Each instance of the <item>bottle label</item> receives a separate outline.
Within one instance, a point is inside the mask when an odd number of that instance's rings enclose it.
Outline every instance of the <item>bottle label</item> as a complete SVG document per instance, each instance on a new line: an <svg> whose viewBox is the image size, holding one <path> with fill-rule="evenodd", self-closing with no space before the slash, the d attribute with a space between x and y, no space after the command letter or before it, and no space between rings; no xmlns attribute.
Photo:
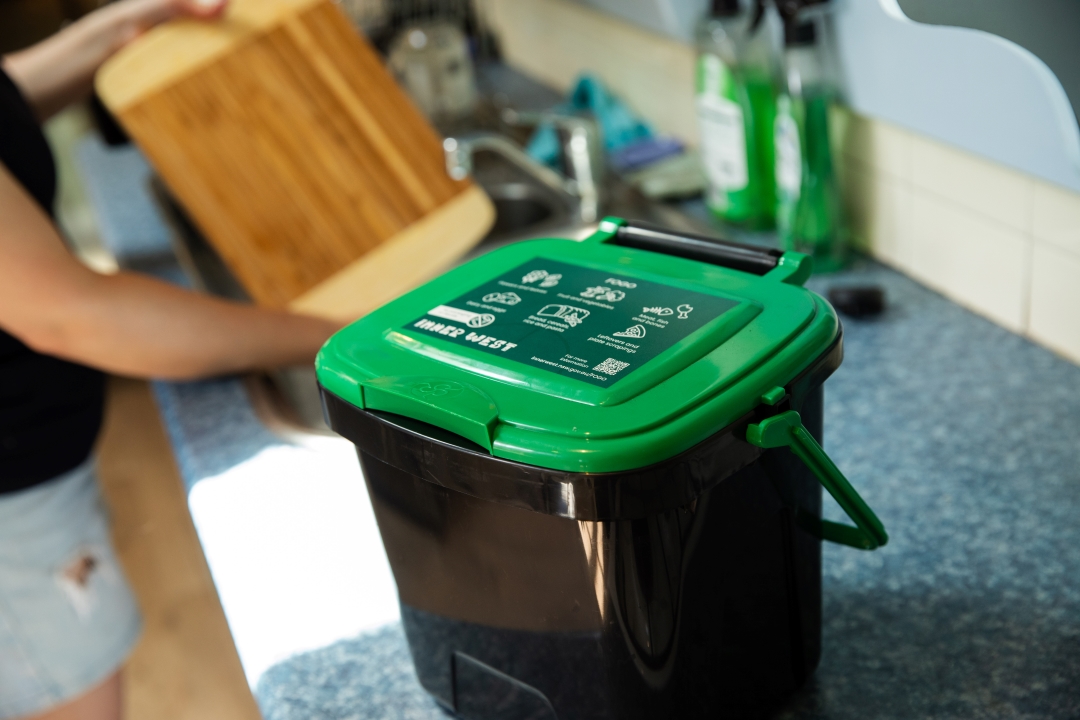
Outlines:
<svg viewBox="0 0 1080 720"><path fill-rule="evenodd" d="M707 176L714 188L726 192L742 190L749 184L745 128L742 108L735 100L735 84L729 70L717 56L706 54L700 57L700 90L697 97L697 110L701 133L702 156Z"/></svg>
<svg viewBox="0 0 1080 720"><path fill-rule="evenodd" d="M789 198L798 198L801 186L802 174L801 146L797 122L790 112L790 103L782 103L775 120L774 131L776 160L775 173L778 195Z"/></svg>

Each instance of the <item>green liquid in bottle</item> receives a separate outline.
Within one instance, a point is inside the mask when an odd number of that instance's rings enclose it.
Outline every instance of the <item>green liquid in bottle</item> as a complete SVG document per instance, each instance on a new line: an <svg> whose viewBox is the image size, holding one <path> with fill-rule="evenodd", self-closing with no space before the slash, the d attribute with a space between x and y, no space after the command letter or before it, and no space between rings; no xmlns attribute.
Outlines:
<svg viewBox="0 0 1080 720"><path fill-rule="evenodd" d="M829 137L828 116L832 98L830 92L811 90L801 97L783 95L779 101L775 127L777 195L776 218L778 232L783 248L809 254L814 258L815 272L830 272L842 268L848 260L846 230L843 223L842 210L833 167Z"/></svg>
<svg viewBox="0 0 1080 720"><path fill-rule="evenodd" d="M717 56L705 54L699 60L698 87L698 111L702 134L702 153L710 185L706 200L711 211L723 220L754 229L773 228L775 210L774 165L772 129L775 116L775 91L771 78L737 69L733 72Z"/></svg>

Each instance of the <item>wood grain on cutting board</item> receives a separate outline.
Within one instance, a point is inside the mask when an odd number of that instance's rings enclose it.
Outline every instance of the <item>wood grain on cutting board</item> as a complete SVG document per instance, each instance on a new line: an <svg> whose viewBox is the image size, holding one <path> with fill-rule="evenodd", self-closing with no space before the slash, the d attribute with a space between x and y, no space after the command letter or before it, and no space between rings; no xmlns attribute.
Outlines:
<svg viewBox="0 0 1080 720"><path fill-rule="evenodd" d="M399 267L377 265L369 270L400 292L436 273L475 244L491 225L494 213L489 200L469 182L453 181L446 173L440 139L386 71L377 55L330 0L234 0L225 20L218 23L176 22L153 30L107 64L96 81L103 100L113 110L251 296L260 304L282 308L344 270L367 264L367 254L432 214L453 216L456 230L431 240L431 247L416 241L399 283L395 280ZM309 297L306 310L343 316L333 308L313 307Z"/></svg>

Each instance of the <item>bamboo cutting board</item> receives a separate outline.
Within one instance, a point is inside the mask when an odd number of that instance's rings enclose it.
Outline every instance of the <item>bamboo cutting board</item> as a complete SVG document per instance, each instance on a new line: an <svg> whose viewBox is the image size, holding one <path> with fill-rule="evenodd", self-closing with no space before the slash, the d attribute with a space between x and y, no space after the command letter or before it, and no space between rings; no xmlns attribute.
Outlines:
<svg viewBox="0 0 1080 720"><path fill-rule="evenodd" d="M489 229L495 213L488 197L470 181L453 181L446 173L440 139L386 71L379 58L330 0L232 0L226 17L219 22L175 21L151 30L111 59L99 72L96 83L99 94L144 152L256 303L345 319L357 317L434 275L470 249Z"/></svg>

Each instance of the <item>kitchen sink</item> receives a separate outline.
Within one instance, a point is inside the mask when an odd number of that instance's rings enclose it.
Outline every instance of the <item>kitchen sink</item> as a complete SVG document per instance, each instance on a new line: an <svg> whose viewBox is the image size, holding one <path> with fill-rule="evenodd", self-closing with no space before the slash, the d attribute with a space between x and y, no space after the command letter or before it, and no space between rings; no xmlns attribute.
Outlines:
<svg viewBox="0 0 1080 720"><path fill-rule="evenodd" d="M577 199L569 194L557 191L540 182L526 171L494 153L483 152L476 155L472 179L481 186L492 200L496 213L494 224L478 247L484 249L507 242L545 235L550 229L572 225L577 215Z"/></svg>
<svg viewBox="0 0 1080 720"><path fill-rule="evenodd" d="M557 208L535 193L534 189L523 183L515 183L493 188L493 192L489 192L496 211L495 221L489 234L496 236L509 234L525 230L552 218L557 213Z"/></svg>

